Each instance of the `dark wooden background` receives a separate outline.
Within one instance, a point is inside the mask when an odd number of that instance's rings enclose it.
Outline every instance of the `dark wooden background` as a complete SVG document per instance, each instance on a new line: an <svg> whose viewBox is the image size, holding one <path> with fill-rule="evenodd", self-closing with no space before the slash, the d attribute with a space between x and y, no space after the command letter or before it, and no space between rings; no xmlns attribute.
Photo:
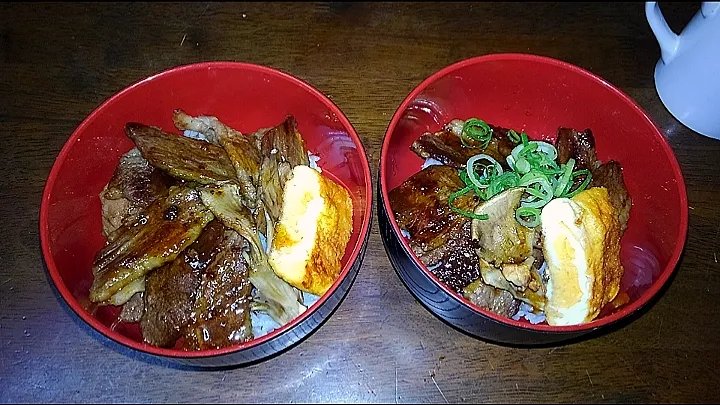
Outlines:
<svg viewBox="0 0 720 405"><path fill-rule="evenodd" d="M720 142L701 136L680 125L664 108L654 90L652 73L660 51L645 19L643 3L588 4L518 3L342 3L222 4L212 3L146 4L2 3L0 9L0 230L0 394L1 402L135 402L514 402L709 402L720 399L720 378L717 372L720 310L719 219L717 202L720 197ZM375 222L364 263L352 289L334 316L308 339L284 354L250 367L211 372L182 369L126 350L94 332L69 311L49 283L39 246L38 223L41 193L54 159L73 129L102 101L131 83L168 67L200 61L231 60L251 62L278 68L306 80L330 96L353 122L366 146L375 178L381 140L394 110L413 87L436 70L467 57L498 52L525 52L555 57L586 68L620 87L648 111L670 141L684 172L690 205L690 224L685 252L675 275L661 299L620 328L586 341L554 348L520 349L487 344L451 329L418 304L396 276L386 256ZM699 3L660 3L671 26L678 32L699 8Z"/></svg>

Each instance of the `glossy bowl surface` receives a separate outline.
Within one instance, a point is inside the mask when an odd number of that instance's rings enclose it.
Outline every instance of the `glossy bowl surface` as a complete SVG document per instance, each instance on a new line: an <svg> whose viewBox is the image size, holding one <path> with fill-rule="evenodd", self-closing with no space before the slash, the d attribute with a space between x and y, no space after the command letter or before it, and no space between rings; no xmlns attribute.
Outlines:
<svg viewBox="0 0 720 405"><path fill-rule="evenodd" d="M669 144L642 108L625 94L603 79L579 67L551 58L522 54L492 54L464 60L442 69L425 80L412 91L398 108L389 125L382 145L378 191L379 223L386 248L396 270L411 292L431 311L454 326L481 338L507 344L534 344L551 343L576 337L624 318L646 304L663 286L674 271L684 246L688 222L688 209L685 185L679 165ZM633 202L628 227L621 241L621 259L626 271L620 289L628 294L631 302L615 310L607 308L592 322L582 325L555 327L544 324L533 325L523 319L518 321L498 316L471 304L437 279L416 257L397 225L387 194L419 170L424 162L408 148L423 132L434 132L454 118L466 119L474 116L495 125L526 131L530 138L554 141L559 125L582 130L590 127L595 137L598 156L602 161L616 160L622 165L625 182Z"/></svg>
<svg viewBox="0 0 720 405"><path fill-rule="evenodd" d="M55 161L46 184L41 205L40 220L41 245L51 279L61 296L78 316L103 335L135 350L197 366L227 366L257 361L279 352L298 342L318 327L338 306L352 284L362 261L371 221L372 188L370 170L364 149L354 128L339 108L317 89L297 78L269 67L237 62L207 62L177 67L160 73L129 86L107 100L89 115L72 134ZM180 107L190 115L212 115L241 132L250 132L277 125L289 114L294 115L309 151L321 157L318 163L323 171L348 189L353 200L353 233L342 260L342 272L329 291L300 316L286 325L257 339L228 348L193 352L160 348L143 343L138 324L114 324L119 314L119 307L102 307L92 310L87 298L92 279L91 266L95 253L106 243L102 234L99 194L112 175L121 156L134 146L124 133L124 124L133 121L160 127L169 132L180 133L172 124L172 111Z"/></svg>

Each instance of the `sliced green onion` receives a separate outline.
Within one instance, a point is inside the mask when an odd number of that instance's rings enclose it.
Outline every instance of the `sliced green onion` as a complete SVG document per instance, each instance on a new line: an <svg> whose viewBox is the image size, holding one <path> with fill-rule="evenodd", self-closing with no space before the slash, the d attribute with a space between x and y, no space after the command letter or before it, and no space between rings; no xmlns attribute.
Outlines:
<svg viewBox="0 0 720 405"><path fill-rule="evenodd" d="M541 221L540 218L541 211L537 208L521 207L516 210L515 215L517 221L522 225L529 228L533 228L539 225ZM524 219L529 218L531 219Z"/></svg>
<svg viewBox="0 0 720 405"><path fill-rule="evenodd" d="M544 175L549 177L551 180L555 180L554 177L559 174L562 174L563 172L562 170L554 168L542 167L540 167L534 170Z"/></svg>
<svg viewBox="0 0 720 405"><path fill-rule="evenodd" d="M520 180L520 176L514 172L506 172L494 178L493 178L487 191L486 200L510 188L517 187Z"/></svg>
<svg viewBox="0 0 720 405"><path fill-rule="evenodd" d="M482 148L485 149L489 143L491 139L493 130L488 124L481 120L476 118L471 118L466 120L463 126L462 132L462 136L470 138L478 141L483 142ZM461 142L463 139L461 136Z"/></svg>
<svg viewBox="0 0 720 405"><path fill-rule="evenodd" d="M536 150L538 147L537 143L533 142L531 142L527 144L524 144L524 146L520 151L518 155L518 156L523 157L527 156L530 153Z"/></svg>
<svg viewBox="0 0 720 405"><path fill-rule="evenodd" d="M508 155L506 158L506 162L512 171L517 171L515 164L515 160L513 156L512 155Z"/></svg>
<svg viewBox="0 0 720 405"><path fill-rule="evenodd" d="M534 142L537 146L538 151L542 151L547 156L550 161L554 161L557 157L558 156L557 149L551 144L547 142L541 141L534 141Z"/></svg>
<svg viewBox="0 0 720 405"><path fill-rule="evenodd" d="M493 177L503 175L503 169L499 162L490 156L485 154L478 154L469 158L466 164L466 169L469 180L479 189L487 188L489 184L489 180ZM489 173L487 173L487 165L483 171L483 175L479 177L474 165L483 159L491 162L493 170Z"/></svg>
<svg viewBox="0 0 720 405"><path fill-rule="evenodd" d="M549 181L545 176L535 173L530 173L522 177L518 186L526 187L526 193L529 188L528 186L535 184L539 185L542 191L534 189L535 193L531 191L528 193L536 197L536 194L541 194L537 199L529 201L525 201L521 203L521 207L536 208L540 208L546 205L553 197L553 189Z"/></svg>
<svg viewBox="0 0 720 405"><path fill-rule="evenodd" d="M557 183L554 188L554 196L557 197L561 196L565 191L571 178L572 172L575 164L575 160L570 158L564 167L562 175Z"/></svg>
<svg viewBox="0 0 720 405"><path fill-rule="evenodd" d="M524 147L524 145L522 144L518 144L520 145L515 146L511 152L510 156L512 156L516 161L519 157L519 153Z"/></svg>
<svg viewBox="0 0 720 405"><path fill-rule="evenodd" d="M536 169L547 165L545 157L541 154L535 153L530 153L525 156L520 158L523 159L527 160L531 167Z"/></svg>
<svg viewBox="0 0 720 405"><path fill-rule="evenodd" d="M531 166L527 159L526 159L522 157L515 162L516 171L517 171L521 174L525 174L531 171Z"/></svg>
<svg viewBox="0 0 720 405"><path fill-rule="evenodd" d="M532 171L532 172L526 174L522 176L520 182L520 186L526 186L530 184L535 180L541 179L547 181L547 176L536 171Z"/></svg>
<svg viewBox="0 0 720 405"><path fill-rule="evenodd" d="M526 190L526 193L530 194L531 198L525 199L524 197L522 201L526 202L530 202L534 199L531 197L541 198L541 199L545 197L544 193L543 192L533 187L526 187L525 192Z"/></svg>
<svg viewBox="0 0 720 405"><path fill-rule="evenodd" d="M592 176L589 170L583 169L573 172L569 183L570 185L574 184L574 179L580 176L585 175L585 179L583 181L576 189L571 191L569 190L563 197L570 198L576 195L587 188L591 180Z"/></svg>
<svg viewBox="0 0 720 405"><path fill-rule="evenodd" d="M458 172L465 187L449 197L448 202L452 210L466 216L476 219L487 219L487 215L479 215L456 208L452 204L455 199L472 190L481 200L486 200L508 189L516 187L525 187L525 192L520 205L516 212L516 218L523 226L534 227L540 224L541 208L548 204L555 197L572 197L587 188L591 181L591 173L587 170L574 170L576 162L573 158L561 166L557 162L558 152L553 144L543 141L531 141L524 131L519 134L510 128L506 134L512 142L517 144L505 159L511 171L504 171L500 163L487 154L478 154L468 159L465 169ZM467 138L483 142L483 148L487 147L492 136L492 128L483 121L476 118L469 118L463 126L461 139L464 145ZM573 189L579 176L585 176L582 182Z"/></svg>
<svg viewBox="0 0 720 405"><path fill-rule="evenodd" d="M485 195L485 190L489 185L489 179L481 179L481 185L484 187L480 188L478 187L470 180L466 170L460 170L459 173L461 179L465 185L471 187L472 191L478 196L483 199Z"/></svg>
<svg viewBox="0 0 720 405"><path fill-rule="evenodd" d="M459 197L470 191L473 188L470 186L468 186L452 194L448 198L448 204L451 210L465 216L475 219L484 220L488 219L488 215L484 214L480 215L457 208L453 206L453 202Z"/></svg>
<svg viewBox="0 0 720 405"><path fill-rule="evenodd" d="M554 175L555 174L558 174L562 172L561 168L560 167L556 162L555 160L550 160L548 165L550 170L551 169L555 171Z"/></svg>
<svg viewBox="0 0 720 405"><path fill-rule="evenodd" d="M517 132L512 129L509 129L507 133L508 138L512 141L510 142L512 142L517 144L522 142L520 135Z"/></svg>

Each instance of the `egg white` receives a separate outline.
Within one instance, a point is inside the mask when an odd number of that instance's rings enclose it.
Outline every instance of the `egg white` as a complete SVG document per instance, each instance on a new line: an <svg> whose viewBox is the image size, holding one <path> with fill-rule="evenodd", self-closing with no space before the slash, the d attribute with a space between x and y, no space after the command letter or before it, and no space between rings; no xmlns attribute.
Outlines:
<svg viewBox="0 0 720 405"><path fill-rule="evenodd" d="M589 303L592 296L592 287L594 280L594 275L588 268L588 235L581 222L582 209L579 204L567 198L559 198L553 200L542 209L541 216L542 231L544 236L544 243L543 250L549 274L549 281L547 285L547 302L545 310L548 324L554 326L573 325L585 322L590 313ZM579 287L580 293L579 298L575 287Z"/></svg>

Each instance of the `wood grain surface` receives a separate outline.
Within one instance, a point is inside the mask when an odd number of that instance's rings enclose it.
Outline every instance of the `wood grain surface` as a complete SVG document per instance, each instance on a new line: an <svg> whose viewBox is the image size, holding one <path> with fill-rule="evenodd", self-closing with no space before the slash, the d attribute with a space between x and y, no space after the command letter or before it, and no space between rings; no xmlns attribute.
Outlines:
<svg viewBox="0 0 720 405"><path fill-rule="evenodd" d="M5 402L397 402L710 402L720 399L720 378L716 368L720 330L720 222L717 203L720 198L720 142L689 131L665 110L654 89L653 70L661 52L646 22L643 3L333 3L1 3L0 13L0 236L0 401ZM209 372L182 368L129 351L96 333L71 312L52 287L43 263L38 233L41 192L56 155L75 127L100 103L129 84L166 68L199 61L232 60L263 64L294 74L329 95L352 121L367 149L375 181L381 141L392 114L411 89L438 69L468 57L497 52L533 53L561 59L589 70L621 88L648 111L672 145L687 181L690 221L686 248L676 273L658 300L621 327L589 340L550 349L518 349L489 344L455 331L423 308L400 282L387 259L375 221L364 262L353 288L334 316L310 337L284 354L248 367ZM679 31L698 9L699 3L660 3L672 28Z"/></svg>

